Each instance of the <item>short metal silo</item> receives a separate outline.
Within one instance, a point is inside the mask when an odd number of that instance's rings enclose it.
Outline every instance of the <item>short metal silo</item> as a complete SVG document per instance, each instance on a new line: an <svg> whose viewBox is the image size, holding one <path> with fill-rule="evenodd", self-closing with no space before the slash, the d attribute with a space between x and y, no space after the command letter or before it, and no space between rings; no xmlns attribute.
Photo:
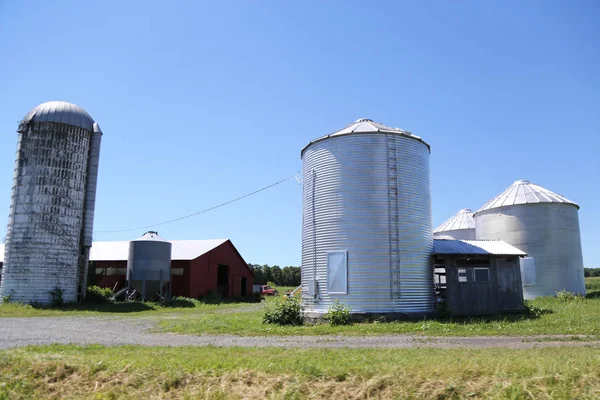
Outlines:
<svg viewBox="0 0 600 400"><path fill-rule="evenodd" d="M129 247L129 256L127 266L127 279L130 285L134 287L144 300L149 300L157 295L163 298L169 294L169 289L171 277L171 260L172 244L158 236L158 232L149 231L139 238L130 242Z"/></svg>
<svg viewBox="0 0 600 400"><path fill-rule="evenodd" d="M0 299L8 298L12 301L27 303L32 302L47 304L52 301L51 291L60 290L64 301L69 302L82 298L85 294L89 250L92 244L92 236L100 146L102 133L98 125L87 112L74 104L58 101L51 101L40 105L31 110L19 124L12 196L5 248L5 261L0 288Z"/></svg>
<svg viewBox="0 0 600 400"><path fill-rule="evenodd" d="M319 318L338 300L349 306L354 314L383 314L391 317L429 313L433 310L431 204L429 161L430 147L421 138L401 129L389 127L368 119L360 119L341 130L310 142L301 152L303 166L302 277L302 304L308 318Z"/></svg>
<svg viewBox="0 0 600 400"><path fill-rule="evenodd" d="M585 294L584 272L578 213L579 206L565 197L525 180L518 180L498 196L490 200L474 214L477 239L503 240L527 253L528 257L521 260L521 270L524 298L531 299L540 296L551 296L564 289L574 293Z"/></svg>
<svg viewBox="0 0 600 400"><path fill-rule="evenodd" d="M453 216L436 228L433 232L433 237L439 239L471 240L476 240L475 223L471 209L466 208L460 210Z"/></svg>

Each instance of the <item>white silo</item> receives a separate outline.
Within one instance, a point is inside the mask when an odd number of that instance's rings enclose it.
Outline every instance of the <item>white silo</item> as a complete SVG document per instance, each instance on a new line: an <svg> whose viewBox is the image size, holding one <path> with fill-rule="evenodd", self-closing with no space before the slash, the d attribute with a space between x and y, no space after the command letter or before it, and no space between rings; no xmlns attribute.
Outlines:
<svg viewBox="0 0 600 400"><path fill-rule="evenodd" d="M433 237L439 239L473 240L476 240L475 227L475 223L471 209L466 208L460 210L453 216L436 228L433 232Z"/></svg>
<svg viewBox="0 0 600 400"><path fill-rule="evenodd" d="M301 152L303 166L302 280L302 296L303 308L308 318L320 318L337 299L349 306L354 314L383 314L391 317L429 313L433 310L431 204L429 161L430 147L421 138L401 129L389 127L368 119L360 119L341 130L310 142Z"/></svg>
<svg viewBox="0 0 600 400"><path fill-rule="evenodd" d="M490 200L474 214L477 239L503 240L527 253L527 258L521 260L524 299L532 299L538 296L551 296L564 289L571 292L585 294L585 285L578 213L579 206L565 197L525 180L518 180L498 196Z"/></svg>
<svg viewBox="0 0 600 400"><path fill-rule="evenodd" d="M13 182L13 188L5 250L5 260L0 287L0 299L7 298L17 302L38 302L45 305L51 301L50 291L59 288L62 292L62 299L67 302L75 301L85 295L85 289L89 250L92 244L92 237L99 155L102 132L90 115L78 106L67 102L51 101L40 105L31 110L19 124L17 150Z"/></svg>
<svg viewBox="0 0 600 400"><path fill-rule="evenodd" d="M127 266L127 280L141 295L144 300L152 299L157 294L161 297L169 292L168 285L171 279L171 262L172 244L159 236L157 232L149 231L139 238L130 242L129 247L129 254Z"/></svg>

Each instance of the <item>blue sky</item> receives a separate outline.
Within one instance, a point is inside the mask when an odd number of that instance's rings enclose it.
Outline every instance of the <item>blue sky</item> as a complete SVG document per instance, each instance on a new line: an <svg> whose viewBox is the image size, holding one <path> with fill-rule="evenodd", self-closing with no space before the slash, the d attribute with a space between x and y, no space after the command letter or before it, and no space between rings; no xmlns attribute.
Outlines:
<svg viewBox="0 0 600 400"><path fill-rule="evenodd" d="M477 208L518 179L528 179L578 202L585 266L600 267L592 252L600 241L600 164L598 152L600 141L600 3L593 0L570 1L326 1L213 1L209 2L95 1L0 1L0 236L4 236L9 207L18 121L35 105L50 100L66 100L85 108L104 129L95 224L96 231L134 228L174 218L222 203L296 173L301 169L300 149L310 141L363 117L408 130L430 142L434 227L463 207ZM247 199L184 221L156 228L167 239L231 238L248 262L287 265L300 265L301 186L292 180ZM96 240L127 240L140 236L144 231L94 235Z"/></svg>

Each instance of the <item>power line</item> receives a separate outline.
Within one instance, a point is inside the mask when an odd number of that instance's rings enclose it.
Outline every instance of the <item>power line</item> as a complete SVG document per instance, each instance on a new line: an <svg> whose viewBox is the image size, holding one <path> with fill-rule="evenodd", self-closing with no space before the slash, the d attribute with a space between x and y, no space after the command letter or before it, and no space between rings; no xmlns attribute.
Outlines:
<svg viewBox="0 0 600 400"><path fill-rule="evenodd" d="M231 200L209 208L187 215L181 217L166 221L155 224L149 225L128 229L117 230L99 231L95 231L95 233L116 233L133 231L156 227L167 224L193 217L200 214L205 213L224 206L238 201L283 183L289 180L294 178L298 180L297 173L286 178L264 187Z"/></svg>

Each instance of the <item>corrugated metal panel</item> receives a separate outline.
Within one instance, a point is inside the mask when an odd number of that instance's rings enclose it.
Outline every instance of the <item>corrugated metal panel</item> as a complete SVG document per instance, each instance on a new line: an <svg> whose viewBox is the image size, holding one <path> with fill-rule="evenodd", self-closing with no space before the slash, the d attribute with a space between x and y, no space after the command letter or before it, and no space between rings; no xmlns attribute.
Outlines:
<svg viewBox="0 0 600 400"><path fill-rule="evenodd" d="M355 312L403 312L410 313L429 312L433 309L432 276L430 259L432 249L430 175L429 170L429 147L422 142L394 130L393 133L369 133L333 135L329 138L313 142L303 150L303 183L302 267L303 305L307 312L323 313L330 307L335 299L340 299ZM347 251L347 294L335 295L327 293L327 253L333 251ZM310 282L317 279L319 294L317 299L308 295Z"/></svg>
<svg viewBox="0 0 600 400"><path fill-rule="evenodd" d="M24 126L34 122L48 122L59 123L78 127L91 132L93 129L94 120L85 110L74 104L62 101L50 101L37 106L29 112L21 122L20 131Z"/></svg>
<svg viewBox="0 0 600 400"><path fill-rule="evenodd" d="M167 283L170 279L171 258L172 254L172 244L162 238L155 232L147 232L141 237L129 243L129 249L127 267L127 280L132 283L139 293L146 299L152 298L158 292L164 289L161 285Z"/></svg>
<svg viewBox="0 0 600 400"><path fill-rule="evenodd" d="M172 249L171 260L193 260L221 245L229 239L215 239L213 240L174 240L169 242L172 244ZM130 241L109 241L105 242L94 242L90 252L90 261L124 261L128 260L129 245Z"/></svg>
<svg viewBox="0 0 600 400"><path fill-rule="evenodd" d="M578 213L578 208L571 203L552 203L546 203L506 206L479 211L475 215L477 239L483 239L502 240L522 250L535 259L536 271L536 285L524 286L524 299L532 299L538 296L552 296L562 289L576 293L585 294L585 287L583 262Z"/></svg>
<svg viewBox="0 0 600 400"><path fill-rule="evenodd" d="M563 196L555 193L538 185L534 184L527 180L517 180L503 192L483 205L475 214L483 211L501 207L524 204L551 203L562 203L574 205L579 208L577 204Z"/></svg>
<svg viewBox="0 0 600 400"><path fill-rule="evenodd" d="M301 154L302 156L306 149L311 145L322 140L338 136L349 135L359 133L387 133L406 136L421 142L430 149L429 143L427 143L418 136L414 135L410 132L399 128L390 127L380 123L365 118L361 118L341 129L335 132L316 139L312 141L302 149Z"/></svg>
<svg viewBox="0 0 600 400"><path fill-rule="evenodd" d="M441 255L445 254L448 255L452 254L459 255L501 255L526 256L526 253L503 241L469 240L450 240L434 238L433 243L433 254Z"/></svg>

